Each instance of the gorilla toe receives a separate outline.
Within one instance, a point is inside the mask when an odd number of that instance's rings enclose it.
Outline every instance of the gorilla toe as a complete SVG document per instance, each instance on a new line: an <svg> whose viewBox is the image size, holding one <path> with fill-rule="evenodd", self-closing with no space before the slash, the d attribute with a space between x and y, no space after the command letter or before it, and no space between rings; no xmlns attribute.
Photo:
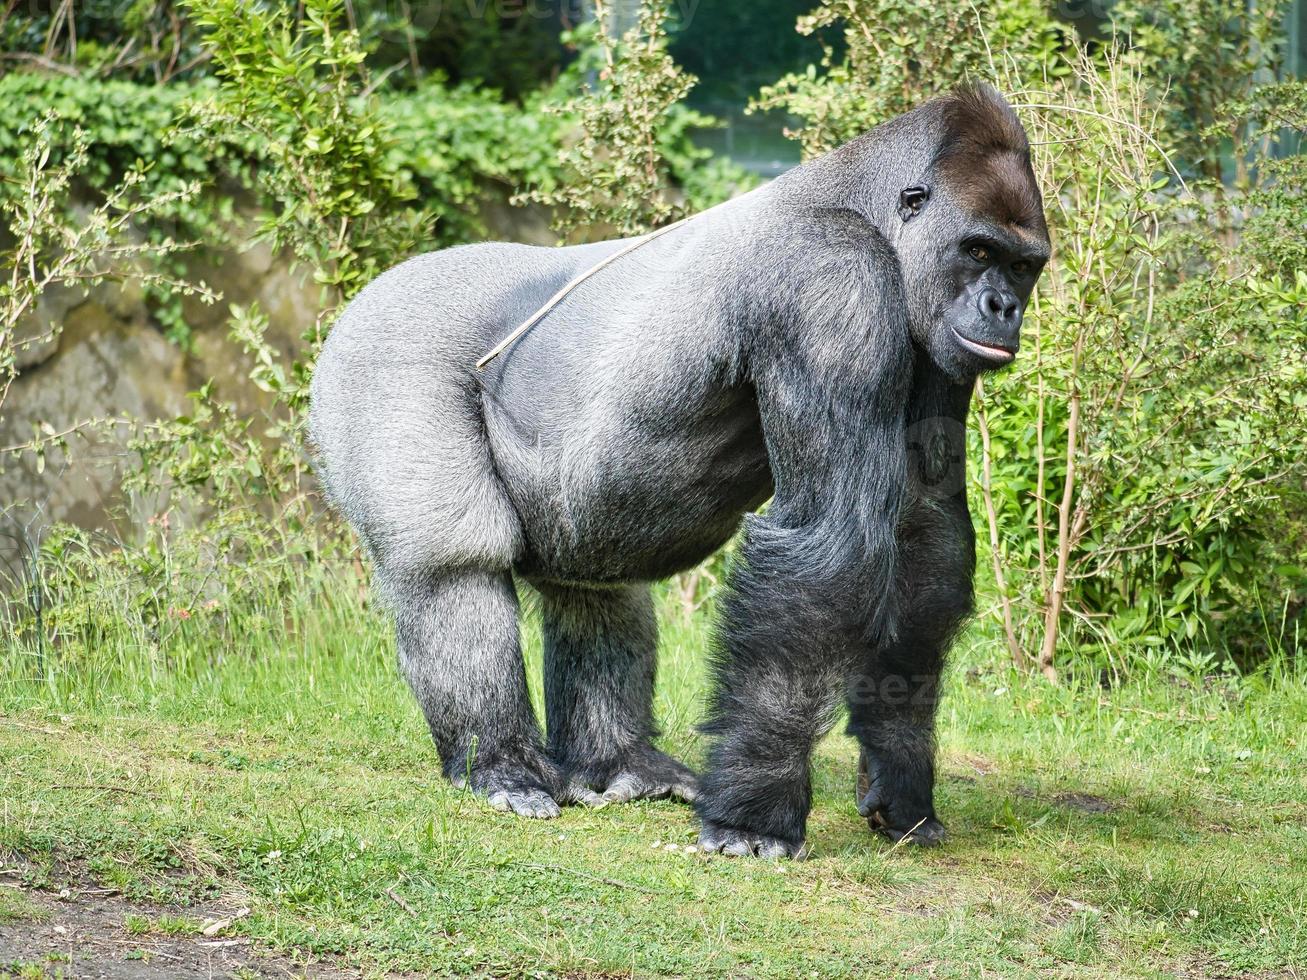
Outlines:
<svg viewBox="0 0 1307 980"><path fill-rule="evenodd" d="M895 843L901 842L924 847L933 847L942 843L947 836L945 828L939 821L932 818L924 818L908 830L900 830L877 822L869 817L868 824L876 831Z"/></svg>
<svg viewBox="0 0 1307 980"><path fill-rule="evenodd" d="M670 756L649 746L610 762L582 767L572 773L572 782L592 787L600 793L599 799L605 804L628 802L639 799L673 798L688 803L694 801L698 793L698 781L696 775L686 766Z"/></svg>
<svg viewBox="0 0 1307 980"><path fill-rule="evenodd" d="M790 841L737 828L725 826L706 821L702 825L699 837L699 846L706 853L720 853L727 856L740 857L757 857L765 859L793 858L800 859L803 855L803 841Z"/></svg>

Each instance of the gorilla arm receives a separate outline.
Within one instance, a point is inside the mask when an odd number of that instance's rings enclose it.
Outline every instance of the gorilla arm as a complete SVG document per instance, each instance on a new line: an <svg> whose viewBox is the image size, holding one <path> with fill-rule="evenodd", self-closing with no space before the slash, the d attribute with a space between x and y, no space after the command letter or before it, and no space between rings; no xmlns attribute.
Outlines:
<svg viewBox="0 0 1307 980"><path fill-rule="evenodd" d="M771 315L746 331L743 354L756 391L776 490L767 514L749 518L723 610L713 669L717 684L704 730L715 737L697 808L703 821L701 840L707 849L775 856L796 853L802 845L810 802L809 757L813 745L831 726L850 659L893 627L892 588L895 571L895 530L905 478L903 419L912 359L898 261L892 248L864 219L847 210L825 210L792 223L771 252L777 275L767 277L770 289L790 294L760 305Z"/></svg>

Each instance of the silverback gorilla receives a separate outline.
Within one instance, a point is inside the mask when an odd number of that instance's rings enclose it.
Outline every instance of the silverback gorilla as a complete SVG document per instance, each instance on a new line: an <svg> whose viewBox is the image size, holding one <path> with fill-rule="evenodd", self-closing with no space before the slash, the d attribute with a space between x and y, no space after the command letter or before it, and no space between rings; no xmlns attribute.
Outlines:
<svg viewBox="0 0 1307 980"><path fill-rule="evenodd" d="M589 277L482 373L476 361L576 275L628 244L617 241L561 248L485 243L418 256L381 275L353 300L327 339L313 379L310 431L325 489L369 547L382 594L394 609L400 665L422 708L448 778L486 796L493 807L535 817L557 816L560 804L672 795L695 804L703 849L737 855L794 856L802 849L811 798L809 753L847 703L850 733L860 741L859 812L890 838L933 844L944 835L933 808L933 722L941 663L950 638L971 608L974 541L963 485L964 420L976 374L1013 360L1024 308L1050 248L1023 127L996 91L978 86L945 95L643 245ZM649 584L700 563L734 534L743 519L743 533L723 604L712 664L715 685L703 728L712 742L702 777L652 746L656 624ZM531 584L542 601L547 742L532 711L519 645L517 581Z"/></svg>

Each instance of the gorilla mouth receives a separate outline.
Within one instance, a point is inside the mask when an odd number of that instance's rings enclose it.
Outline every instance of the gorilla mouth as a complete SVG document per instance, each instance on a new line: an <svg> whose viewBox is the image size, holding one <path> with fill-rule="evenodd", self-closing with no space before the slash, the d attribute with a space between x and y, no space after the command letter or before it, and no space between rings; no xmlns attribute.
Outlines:
<svg viewBox="0 0 1307 980"><path fill-rule="evenodd" d="M965 348L984 359L998 363L1007 363L1015 359L1016 351L1008 348L987 344L972 340L953 328L954 335Z"/></svg>

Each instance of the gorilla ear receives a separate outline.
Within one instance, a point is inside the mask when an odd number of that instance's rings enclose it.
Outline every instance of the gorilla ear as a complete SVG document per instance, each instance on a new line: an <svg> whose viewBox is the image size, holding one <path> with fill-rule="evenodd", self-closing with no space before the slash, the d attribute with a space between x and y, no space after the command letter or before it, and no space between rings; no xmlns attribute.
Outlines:
<svg viewBox="0 0 1307 980"><path fill-rule="evenodd" d="M900 201L898 211L900 218L905 222L920 212L929 197L929 189L923 185L914 185L903 189L900 194Z"/></svg>

